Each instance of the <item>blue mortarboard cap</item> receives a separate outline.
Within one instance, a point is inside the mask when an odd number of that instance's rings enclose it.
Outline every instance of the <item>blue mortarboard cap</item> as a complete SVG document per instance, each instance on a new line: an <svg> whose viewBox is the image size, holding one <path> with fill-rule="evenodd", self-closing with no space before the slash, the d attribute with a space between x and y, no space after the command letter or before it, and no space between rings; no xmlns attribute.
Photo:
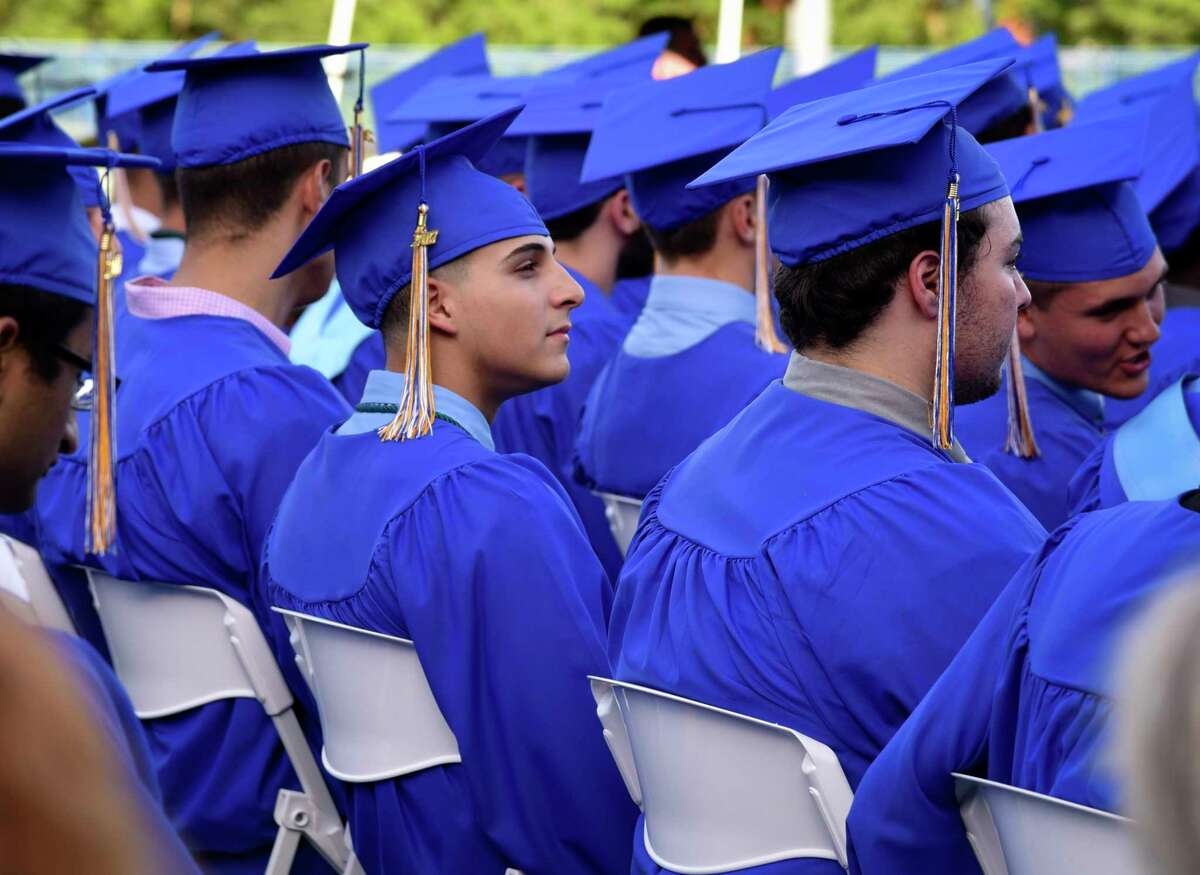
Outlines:
<svg viewBox="0 0 1200 875"><path fill-rule="evenodd" d="M474 75L443 76L431 81L398 106L388 117L388 121L396 123L419 123L428 125L428 139L439 139L466 125L523 104L528 93L539 84L539 76L494 77L489 74ZM482 171L498 177L522 172L527 144L525 137L506 136L499 139L486 156L482 156L476 165Z"/></svg>
<svg viewBox="0 0 1200 875"><path fill-rule="evenodd" d="M1087 124L1081 123L1031 136L998 142L987 147L1009 180L1025 239L1017 265L1027 278L1051 282L1083 282L1110 279L1134 273L1143 268L1155 251L1156 241L1145 212L1129 182L1141 173L1146 130L1144 118L1131 117Z"/></svg>
<svg viewBox="0 0 1200 875"><path fill-rule="evenodd" d="M0 283L27 286L94 305L96 300L97 244L86 219L77 184L68 171L72 168L108 167L155 164L152 159L118 154L104 149L61 148L3 141L0 145Z"/></svg>
<svg viewBox="0 0 1200 875"><path fill-rule="evenodd" d="M1009 67L1012 61L996 59L888 82L791 108L694 182L696 188L769 173L768 226L772 249L784 263L793 266L824 260L909 228L940 219L946 199L948 174L956 161L961 209L965 212L1008 195L1008 187L996 163L964 128L953 123L953 109Z"/></svg>
<svg viewBox="0 0 1200 875"><path fill-rule="evenodd" d="M879 46L870 46L808 75L796 78L773 90L767 98L768 114L773 119L795 105L862 88L874 80Z"/></svg>
<svg viewBox="0 0 1200 875"><path fill-rule="evenodd" d="M766 103L781 50L771 48L730 64L707 66L675 79L648 82L607 94L582 169L581 182L590 182L624 175L635 208L644 223L659 230L669 230L701 217L736 196L754 189L755 181L738 180L727 186L703 191L687 191L686 184L730 149L761 129L767 118Z"/></svg>
<svg viewBox="0 0 1200 875"><path fill-rule="evenodd" d="M610 88L623 84L635 84L650 77L655 63L669 42L670 33L662 32L645 36L614 48L596 53L552 69L543 76L551 78L568 78L575 81L603 80Z"/></svg>
<svg viewBox="0 0 1200 875"><path fill-rule="evenodd" d="M348 134L337 103L329 87L320 59L327 56L366 49L365 42L341 46L319 45L267 52L256 51L154 62L146 68L148 72L167 73L179 70L186 71L185 84L178 98L173 131L173 143L178 166L185 168L232 164L274 149L306 142L324 142L349 147Z"/></svg>
<svg viewBox="0 0 1200 875"><path fill-rule="evenodd" d="M1076 119L1080 122L1126 117L1141 117L1147 120L1149 134L1141 173L1133 184L1162 248L1168 252L1182 246L1200 223L1200 200L1195 197L1200 184L1200 121L1194 95L1193 79L1200 58L1198 54L1123 81L1082 99L1076 109Z"/></svg>
<svg viewBox="0 0 1200 875"><path fill-rule="evenodd" d="M370 91L376 122L376 131L380 152L407 150L426 136L426 123L422 121L412 122L388 121L390 114L410 96L435 79L444 76L490 74L483 34L474 34L435 52L416 64L376 84Z"/></svg>
<svg viewBox="0 0 1200 875"><path fill-rule="evenodd" d="M332 248L336 251L336 273L348 304L362 322L377 329L394 295L411 281L412 253L409 245L420 202L429 203L428 226L438 232L437 241L427 249L430 271L491 243L523 235L549 235L530 202L512 187L477 169L473 162L488 152L520 111L519 106L460 129L427 145L419 146L399 158L342 184L335 190L272 275L285 275Z"/></svg>
<svg viewBox="0 0 1200 875"><path fill-rule="evenodd" d="M85 87L58 95L0 119L0 141L64 149L79 149L79 144L54 122L50 115L51 111L66 109L86 100L94 99L96 93L94 89ZM105 205L105 201L98 177L90 166L80 165L67 165L67 171L76 182L83 205L88 208Z"/></svg>
<svg viewBox="0 0 1200 875"><path fill-rule="evenodd" d="M27 98L18 80L20 75L49 60L49 56L23 54L17 53L0 53L0 98L16 99L24 102Z"/></svg>
<svg viewBox="0 0 1200 875"><path fill-rule="evenodd" d="M1022 71L1014 66L1004 75L991 80L958 107L958 124L974 134L980 134L999 122L1012 116L1029 104L1028 84ZM1001 27L993 30L980 37L929 56L916 63L881 78L882 83L940 71L984 60L1019 57L1024 49L1006 28Z"/></svg>
<svg viewBox="0 0 1200 875"><path fill-rule="evenodd" d="M605 94L638 81L649 81L653 65L670 36L664 33L653 35L561 68L556 72L578 74L581 78L568 85L554 84L531 90L526 107L510 129L510 134L529 135L524 163L526 194L545 220L558 218L598 201L619 190L625 184L622 175L585 183L579 181L593 129L599 117Z"/></svg>

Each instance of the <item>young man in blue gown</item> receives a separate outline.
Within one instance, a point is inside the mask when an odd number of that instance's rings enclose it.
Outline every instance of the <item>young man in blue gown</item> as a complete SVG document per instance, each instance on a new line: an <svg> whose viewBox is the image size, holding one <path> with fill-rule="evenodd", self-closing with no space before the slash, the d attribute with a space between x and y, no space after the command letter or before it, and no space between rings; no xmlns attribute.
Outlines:
<svg viewBox="0 0 1200 875"><path fill-rule="evenodd" d="M762 127L779 52L772 49L731 64L706 67L675 79L648 83L608 95L590 143L581 178L586 182L623 176L635 210L645 226L655 250L655 269L646 303L616 355L601 372L588 395L575 446L575 476L590 489L642 500L663 475L783 373L786 357L757 347L755 295L756 179L740 180L701 191L687 191L688 182Z"/></svg>
<svg viewBox="0 0 1200 875"><path fill-rule="evenodd" d="M60 454L76 453L80 439L73 409L86 407L89 397L81 393L86 370L93 372L98 246L87 219L76 179L66 171L80 169L92 174L93 189L98 182L94 169L138 162L149 168L154 161L100 150L0 143L0 512L16 515L32 507L40 480ZM128 698L101 655L83 639L55 630L38 631L39 640L23 654L28 659L62 663L64 690L45 691L52 708L73 696L84 706L86 725L117 782L110 786L86 788L71 808L76 819L88 817L87 805L105 794L116 812L105 812L105 824L86 822L68 825L64 841L76 840L73 830L79 826L85 841L104 842L106 828L122 822L153 860L153 871L196 872L194 864L163 811L161 795L145 737ZM37 763L55 741L23 737L18 746L6 747L5 757ZM23 584L5 577L18 571L10 563L0 570L0 609L7 623L16 622L7 608ZM68 770L86 764L89 752L74 751L82 760L58 762L59 774L41 773L40 780L58 779L67 793L76 776ZM5 703L6 721L23 707L38 707L38 700ZM46 817L30 800L21 800L25 817ZM6 677L7 695L19 694L12 677Z"/></svg>
<svg viewBox="0 0 1200 875"><path fill-rule="evenodd" d="M1141 118L1118 118L1068 127L987 146L1010 181L1025 240L1018 265L1030 289L1032 304L1019 316L1020 370L1034 442L1022 449L1009 437L1007 392L964 410L958 422L960 439L970 456L989 467L1050 531L1069 517L1068 485L1075 472L1105 435L1104 399L1134 397L1147 390L1150 349L1159 336L1166 264L1143 208L1128 180L1138 177L1145 163Z"/></svg>
<svg viewBox="0 0 1200 875"><path fill-rule="evenodd" d="M461 763L417 767L395 778L344 784L355 851L368 872L443 873L619 873L629 868L629 835L636 814L602 738L585 676L608 670L604 642L613 589L566 494L546 466L527 455L495 453L490 424L502 402L566 378L572 314L582 299L580 287L554 259L552 241L532 205L516 190L474 167L512 121L519 108L460 130L341 186L277 270L282 277L333 248L345 298L361 321L382 331L388 368L371 372L354 416L321 438L284 497L263 557L264 597L283 609L412 641L439 713L455 737ZM280 660L292 656L286 635L276 640Z"/></svg>
<svg viewBox="0 0 1200 875"><path fill-rule="evenodd" d="M1180 564L1200 557L1200 490L1164 501L1132 502L1077 517L1055 532L1038 557L1022 567L928 695L871 766L859 787L848 821L853 873L903 875L969 875L981 872L962 825L952 772L970 773L1095 808L1119 811L1122 791L1111 767L1111 731L1117 646L1128 622ZM1147 542L1163 546L1147 551Z"/></svg>
<svg viewBox="0 0 1200 875"><path fill-rule="evenodd" d="M121 386L116 395L118 504L116 550L102 558L90 554L82 538L85 466L68 456L50 473L36 507L40 547L51 569L95 564L119 578L213 587L253 609L261 626L280 621L251 595L268 526L300 462L328 426L347 417L349 409L323 376L288 362L285 326L295 310L323 294L334 270L328 257L283 280L270 280L270 273L345 174L349 137L319 60L347 47L316 47L159 62L148 70L186 73L177 106L173 142L189 236L181 265L170 284L147 277L125 285L129 315L117 344ZM213 702L174 716L145 721L168 811L208 872L262 872L276 834L273 813L277 790L296 781L269 718L253 698ZM296 870L326 867L304 846Z"/></svg>
<svg viewBox="0 0 1200 875"><path fill-rule="evenodd" d="M952 436L953 401L972 403L996 391L1018 310L1029 298L1015 266L1021 234L1005 180L991 157L954 120L954 107L1005 69L1008 61L989 61L807 103L785 113L695 182L695 186L768 173L772 249L782 262L774 283L784 329L796 347L785 375L660 482L649 495L618 586L610 628L610 655L615 677L790 727L833 748L852 787L947 665L1020 564L1043 543L1045 530L987 468L971 463ZM793 858L745 871L759 873L838 873L837 861ZM949 348L936 342L951 332L941 288L957 288L957 331ZM633 836L636 873L661 873L648 855L639 825ZM948 232L958 251L942 254L943 220L962 213ZM948 173L958 176L957 204L948 198Z"/></svg>

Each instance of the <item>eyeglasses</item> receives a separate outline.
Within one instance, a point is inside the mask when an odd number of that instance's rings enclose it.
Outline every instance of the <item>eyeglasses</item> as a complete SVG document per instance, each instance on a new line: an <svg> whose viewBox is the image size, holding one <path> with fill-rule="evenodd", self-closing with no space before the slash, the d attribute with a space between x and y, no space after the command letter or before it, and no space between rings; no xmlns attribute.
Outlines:
<svg viewBox="0 0 1200 875"><path fill-rule="evenodd" d="M70 406L73 410L82 412L92 410L94 403L94 394L95 384L92 375L93 363L64 346L60 344L54 344L52 350L61 360L77 369L78 373L70 402ZM121 381L117 378L114 385L119 387Z"/></svg>

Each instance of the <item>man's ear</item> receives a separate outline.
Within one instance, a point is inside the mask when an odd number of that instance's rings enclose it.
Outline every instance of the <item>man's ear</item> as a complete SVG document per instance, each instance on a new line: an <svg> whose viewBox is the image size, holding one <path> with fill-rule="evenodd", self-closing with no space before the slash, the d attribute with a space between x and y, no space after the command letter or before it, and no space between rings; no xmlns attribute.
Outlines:
<svg viewBox="0 0 1200 875"><path fill-rule="evenodd" d="M1030 305L1019 310L1017 316L1017 324L1018 336L1022 344L1026 345L1035 341L1038 337L1036 312L1034 304Z"/></svg>
<svg viewBox="0 0 1200 875"><path fill-rule="evenodd" d="M903 279L916 309L927 319L934 321L937 317L937 288L940 265L940 256L935 250L926 250L921 252L911 261L907 272Z"/></svg>
<svg viewBox="0 0 1200 875"><path fill-rule="evenodd" d="M757 224L756 197L752 193L736 197L726 205L725 213L731 229L738 241L744 246L752 247L755 245Z"/></svg>
<svg viewBox="0 0 1200 875"><path fill-rule="evenodd" d="M438 277L432 274L428 277L429 311L429 320L431 328L449 336L457 336L459 329L457 320L460 304L457 285L445 277Z"/></svg>
<svg viewBox="0 0 1200 875"><path fill-rule="evenodd" d="M603 209L607 219L621 236L629 237L639 232L641 223L634 209L627 189L622 188L608 199L605 203Z"/></svg>
<svg viewBox="0 0 1200 875"><path fill-rule="evenodd" d="M20 357L19 348L19 342L20 331L18 322L12 316L1 316L0 321L0 378L4 377L14 370L17 362Z"/></svg>
<svg viewBox="0 0 1200 875"><path fill-rule="evenodd" d="M305 226L331 195L333 188L332 174L333 166L330 160L322 159L307 169L302 175L298 183L299 202L303 213L302 220Z"/></svg>

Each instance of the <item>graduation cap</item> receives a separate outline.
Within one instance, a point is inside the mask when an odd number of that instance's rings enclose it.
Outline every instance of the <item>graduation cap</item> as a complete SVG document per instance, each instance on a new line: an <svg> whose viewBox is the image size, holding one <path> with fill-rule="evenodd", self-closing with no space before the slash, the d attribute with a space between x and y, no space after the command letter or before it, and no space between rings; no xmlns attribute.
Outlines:
<svg viewBox="0 0 1200 875"><path fill-rule="evenodd" d="M737 196L754 190L757 181L740 179L727 186L696 191L686 190L687 183L733 148L761 129L767 120L766 102L781 52L771 48L729 64L708 66L674 79L647 82L610 93L605 98L581 172L582 183L624 176L636 211L644 223L658 230L671 230L703 216Z"/></svg>
<svg viewBox="0 0 1200 875"><path fill-rule="evenodd" d="M1163 250L1169 252L1183 245L1200 224L1200 121L1194 95L1193 81L1200 54L1127 79L1089 95L1077 106L1076 117L1080 122L1124 116L1146 117L1149 133L1142 172L1133 184Z"/></svg>
<svg viewBox="0 0 1200 875"><path fill-rule="evenodd" d="M792 106L837 94L862 88L874 79L879 46L871 46L807 75L796 78L773 90L767 98L767 107L770 118L774 119Z"/></svg>
<svg viewBox="0 0 1200 875"><path fill-rule="evenodd" d="M18 80L19 76L50 59L49 56L14 53L0 53L0 99L15 100L26 104L26 96Z"/></svg>
<svg viewBox="0 0 1200 875"><path fill-rule="evenodd" d="M145 69L152 73L185 72L184 86L178 97L172 137L178 167L186 168L233 164L262 153L298 143L324 142L349 148L351 144L337 101L328 85L320 58L366 49L365 42L340 46L316 45L267 52L253 51L211 56L157 61Z"/></svg>
<svg viewBox="0 0 1200 875"><path fill-rule="evenodd" d="M1009 180L1024 236L1018 267L1027 279L1064 283L1099 281L1134 274L1148 263L1157 245L1148 218L1130 183L1142 173L1147 126L1143 115L1089 123L1079 123L1057 130L991 144L987 148Z"/></svg>
<svg viewBox="0 0 1200 875"><path fill-rule="evenodd" d="M909 228L935 221L942 222L941 267L938 285L938 321L933 402L933 444L944 450L953 446L953 335L957 261L957 220L960 210L971 210L1007 196L1009 188L995 161L957 121L957 107L1011 67L1011 60L997 58L884 83L791 108L693 182L692 187L723 185L765 173L769 176L768 215L771 248L784 264L797 266L829 259Z"/></svg>
<svg viewBox="0 0 1200 875"><path fill-rule="evenodd" d="M177 98L184 85L185 73L181 70L168 73L149 73L137 68L113 82L106 89L106 111L112 118L134 118L137 135L135 146L138 152L151 155L160 160L163 173L175 170L175 159L171 141L171 135ZM168 61L192 57L208 44L219 37L216 31L178 47L159 60ZM216 55L223 56L253 50L253 42L231 44Z"/></svg>
<svg viewBox="0 0 1200 875"><path fill-rule="evenodd" d="M337 187L271 276L283 276L329 250L335 250L337 278L350 309L368 326L378 329L395 294L408 285L410 296L405 389L396 418L379 433L384 440L405 440L429 434L435 416L428 344L428 272L493 242L528 235L548 236L547 230L531 204L519 191L476 168L474 162L489 151L520 111L519 105L416 148L400 157ZM410 237L404 231L416 225Z"/></svg>
<svg viewBox="0 0 1200 875"><path fill-rule="evenodd" d="M477 33L442 48L416 64L391 76L375 85L370 91L375 117L380 151L403 151L426 137L426 122L389 121L390 114L410 96L435 79L445 76L491 74L486 54L484 34Z"/></svg>
<svg viewBox="0 0 1200 875"><path fill-rule="evenodd" d="M94 392L90 431L87 526L88 551L102 556L111 547L116 529L113 410L114 394L113 282L121 271L120 259L113 246L115 234L107 208L98 247L80 201L76 182L67 171L69 167L113 167L154 164L153 158L123 155L104 149L61 148L6 142L0 144L0 284L29 287L82 302L96 309L93 367Z"/></svg>
<svg viewBox="0 0 1200 875"><path fill-rule="evenodd" d="M649 81L653 65L670 36L662 32L589 57L558 69L550 84L531 90L525 109L509 129L509 134L528 137L524 165L526 194L545 221L558 218L601 200L623 187L623 177L617 176L582 184L579 180L593 129L600 114L605 94L636 81ZM558 83L563 74L580 77L568 85Z"/></svg>
<svg viewBox="0 0 1200 875"><path fill-rule="evenodd" d="M0 141L64 149L79 149L79 144L54 122L50 114L53 110L63 110L95 97L95 89L84 87L51 98L0 119ZM65 164L67 171L77 183L79 194L85 208L100 207L106 203L99 179L92 166L84 164Z"/></svg>
<svg viewBox="0 0 1200 875"><path fill-rule="evenodd" d="M514 107L523 105L529 92L543 81L536 76L520 76L498 77L487 74L440 77L430 82L398 106L388 117L389 122L419 123L428 125L428 138L434 139L442 138L469 124ZM478 169L497 177L523 172L527 138L517 136L505 136L497 140L490 151L477 162Z"/></svg>
<svg viewBox="0 0 1200 875"><path fill-rule="evenodd" d="M1014 115L1029 104L1030 97L1025 76L1020 67L1014 66L1004 76L997 76L957 107L958 124L974 135L979 135L998 123ZM933 54L907 67L881 78L880 82L888 82L941 71L965 64L1000 58L1016 58L1022 55L1024 49L1006 28L1000 27L972 40Z"/></svg>

